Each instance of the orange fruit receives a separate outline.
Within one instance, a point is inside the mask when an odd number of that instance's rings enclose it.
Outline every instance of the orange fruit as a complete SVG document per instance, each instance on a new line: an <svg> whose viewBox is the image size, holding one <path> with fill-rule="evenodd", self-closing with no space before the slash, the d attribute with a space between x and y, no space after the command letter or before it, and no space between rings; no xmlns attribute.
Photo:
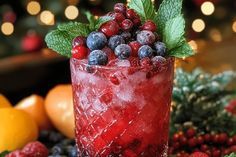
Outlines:
<svg viewBox="0 0 236 157"><path fill-rule="evenodd" d="M0 108L11 107L12 107L11 103L9 101L4 95L0 94Z"/></svg>
<svg viewBox="0 0 236 157"><path fill-rule="evenodd" d="M32 117L27 113L24 111L13 108L1 108L0 111L0 152L7 150L11 151L16 149L20 149L21 148L29 142L34 141L37 139L38 135L38 129L36 124Z"/></svg>
<svg viewBox="0 0 236 157"><path fill-rule="evenodd" d="M36 122L40 130L48 130L52 128L52 125L48 116L45 109L45 106L43 97L35 94L25 98L18 103L15 107L15 108L23 110L30 114Z"/></svg>
<svg viewBox="0 0 236 157"><path fill-rule="evenodd" d="M45 107L49 117L56 128L66 136L70 138L74 138L74 117L73 106L72 89L71 85L59 85L50 90L46 97L45 102Z"/></svg>

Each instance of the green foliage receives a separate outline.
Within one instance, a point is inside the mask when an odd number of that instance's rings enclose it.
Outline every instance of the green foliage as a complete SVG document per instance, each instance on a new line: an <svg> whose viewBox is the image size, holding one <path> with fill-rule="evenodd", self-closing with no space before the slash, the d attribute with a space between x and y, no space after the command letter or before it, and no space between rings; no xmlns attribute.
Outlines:
<svg viewBox="0 0 236 157"><path fill-rule="evenodd" d="M229 113L224 109L224 106L228 101L229 96L233 94L233 91L226 90L226 86L231 82L235 75L232 71L228 71L215 75L208 74L198 69L195 70L191 73L184 72L182 69L177 69L176 73L175 84L173 91L173 99L174 103L171 118L171 130L174 132L186 124L191 123L201 131L206 132L212 132L210 131L219 132L225 132L231 135L236 133L236 117Z"/></svg>
<svg viewBox="0 0 236 157"><path fill-rule="evenodd" d="M4 157L11 152L7 151L2 151L4 152L0 153L0 157Z"/></svg>
<svg viewBox="0 0 236 157"><path fill-rule="evenodd" d="M236 157L236 154L235 153L231 153L230 155L223 156L226 157Z"/></svg>

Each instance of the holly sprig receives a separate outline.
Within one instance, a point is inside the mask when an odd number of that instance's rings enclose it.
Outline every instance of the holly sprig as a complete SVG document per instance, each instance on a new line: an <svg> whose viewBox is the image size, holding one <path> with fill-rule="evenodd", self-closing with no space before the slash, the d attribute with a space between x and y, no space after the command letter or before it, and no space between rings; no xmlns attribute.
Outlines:
<svg viewBox="0 0 236 157"><path fill-rule="evenodd" d="M132 0L128 3L128 7L135 10L140 16L143 22L147 20L153 20L157 25L158 29L157 29L163 40L166 45L168 51L167 55L180 58L190 56L194 54L192 49L187 42L185 38L185 21L182 12L182 0L163 0L158 10L156 10L151 0ZM53 49L62 55L69 57L71 57L71 51L72 45L71 45L73 38L80 35L84 36L88 36L89 33L93 31L98 30L101 25L107 21L111 20L111 17L103 16L97 19L89 12L85 12L89 22L88 24L76 22L71 22L66 24L58 25L57 29L47 34L45 40L49 48Z"/></svg>

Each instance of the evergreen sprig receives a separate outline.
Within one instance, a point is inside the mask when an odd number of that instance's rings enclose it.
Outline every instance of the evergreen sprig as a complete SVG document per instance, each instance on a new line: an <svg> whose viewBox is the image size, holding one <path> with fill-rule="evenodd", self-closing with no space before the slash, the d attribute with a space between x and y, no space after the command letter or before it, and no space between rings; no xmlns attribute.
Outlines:
<svg viewBox="0 0 236 157"><path fill-rule="evenodd" d="M199 131L206 132L225 132L231 135L236 134L236 117L231 114L224 109L224 105L227 104L229 96L231 96L234 92L226 89L226 87L233 79L236 76L234 72L228 71L215 75L208 74L198 69L195 70L191 73L184 72L182 69L177 69L176 73L175 84L173 91L173 100L174 102L172 110L171 121L171 131L174 132L185 126L187 124L191 124L196 127L197 127Z"/></svg>

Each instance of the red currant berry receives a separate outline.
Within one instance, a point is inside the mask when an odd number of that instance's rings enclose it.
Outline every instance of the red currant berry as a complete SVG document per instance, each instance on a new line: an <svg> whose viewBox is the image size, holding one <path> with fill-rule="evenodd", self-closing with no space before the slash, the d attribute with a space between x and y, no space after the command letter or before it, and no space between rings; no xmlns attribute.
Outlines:
<svg viewBox="0 0 236 157"><path fill-rule="evenodd" d="M200 146L201 145L204 143L204 138L202 136L198 136L197 138L197 142Z"/></svg>
<svg viewBox="0 0 236 157"><path fill-rule="evenodd" d="M213 150L212 153L212 157L220 157L221 155L221 151L216 149L217 150Z"/></svg>
<svg viewBox="0 0 236 157"><path fill-rule="evenodd" d="M78 46L85 46L86 44L86 38L82 36L78 36L74 38L72 42L72 45L73 47Z"/></svg>
<svg viewBox="0 0 236 157"><path fill-rule="evenodd" d="M126 17L130 19L135 19L139 18L139 16L135 11L134 9L128 9L126 12Z"/></svg>
<svg viewBox="0 0 236 157"><path fill-rule="evenodd" d="M123 20L121 24L121 28L125 31L130 31L131 30L133 26L133 22L131 20L127 19L126 19L124 20Z"/></svg>
<svg viewBox="0 0 236 157"><path fill-rule="evenodd" d="M190 138L194 136L196 134L196 130L193 128L189 128L186 132L186 136Z"/></svg>
<svg viewBox="0 0 236 157"><path fill-rule="evenodd" d="M73 48L72 51L72 57L78 59L83 59L87 57L88 53L88 49L86 47L82 46L77 46Z"/></svg>
<svg viewBox="0 0 236 157"><path fill-rule="evenodd" d="M228 135L226 133L223 133L219 134L219 143L223 144L224 143L228 140Z"/></svg>
<svg viewBox="0 0 236 157"><path fill-rule="evenodd" d="M211 139L211 135L209 134L205 134L204 136L204 140L205 142L209 142Z"/></svg>
<svg viewBox="0 0 236 157"><path fill-rule="evenodd" d="M101 50L107 54L108 58L109 61L115 59L116 57L112 49L108 47L105 47Z"/></svg>
<svg viewBox="0 0 236 157"><path fill-rule="evenodd" d="M209 150L209 146L205 144L203 144L202 146L201 144L200 150L204 152L207 152L205 151Z"/></svg>
<svg viewBox="0 0 236 157"><path fill-rule="evenodd" d="M117 22L112 20L110 21L109 21L104 24L100 27L100 31L104 33L107 37L110 37L114 35L118 34L119 30L119 26Z"/></svg>
<svg viewBox="0 0 236 157"><path fill-rule="evenodd" d="M180 141L179 139L181 145L186 145L188 142L187 138L183 136L184 137L180 137Z"/></svg>
<svg viewBox="0 0 236 157"><path fill-rule="evenodd" d="M139 42L135 41L131 42L130 41L129 46L130 46L132 51L131 52L131 56L136 57L138 56L138 51L141 46L142 46Z"/></svg>
<svg viewBox="0 0 236 157"><path fill-rule="evenodd" d="M114 16L115 20L119 23L121 23L124 19L125 21L125 16L121 13L115 13Z"/></svg>
<svg viewBox="0 0 236 157"><path fill-rule="evenodd" d="M116 12L125 13L126 12L126 8L125 4L121 3L118 3L114 5L114 11Z"/></svg>
<svg viewBox="0 0 236 157"><path fill-rule="evenodd" d="M227 145L230 146L234 144L234 141L232 137L230 137L227 141Z"/></svg>
<svg viewBox="0 0 236 157"><path fill-rule="evenodd" d="M193 138L189 139L188 143L189 147L195 147L197 144L197 140L194 136Z"/></svg>
<svg viewBox="0 0 236 157"><path fill-rule="evenodd" d="M156 32L157 28L156 24L152 21L150 20L149 20L145 22L141 28L144 30L148 30L154 32Z"/></svg>

